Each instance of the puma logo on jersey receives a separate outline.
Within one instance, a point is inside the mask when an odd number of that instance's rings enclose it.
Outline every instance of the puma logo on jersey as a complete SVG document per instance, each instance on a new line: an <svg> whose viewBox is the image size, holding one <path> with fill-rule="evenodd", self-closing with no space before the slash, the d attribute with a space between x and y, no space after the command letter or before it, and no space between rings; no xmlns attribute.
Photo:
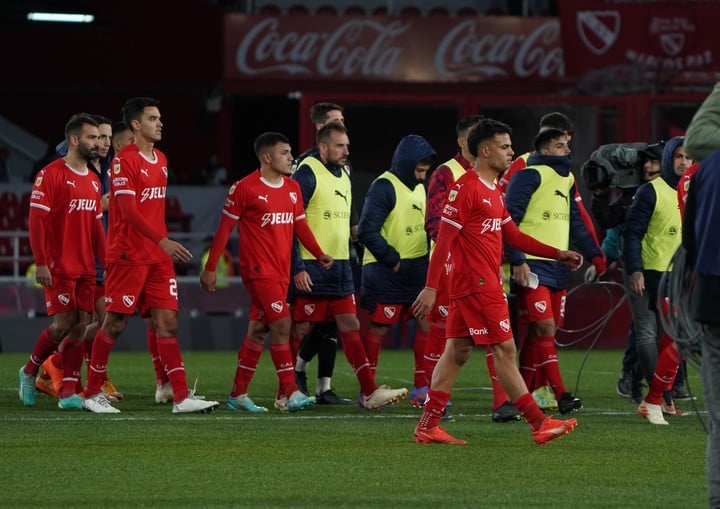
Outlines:
<svg viewBox="0 0 720 509"><path fill-rule="evenodd" d="M96 211L96 200L92 199L72 199L69 203L69 214L75 211Z"/></svg>
<svg viewBox="0 0 720 509"><path fill-rule="evenodd" d="M267 202L265 203L269 203L268 199L268 195L258 195L258 199Z"/></svg>
<svg viewBox="0 0 720 509"><path fill-rule="evenodd" d="M412 204L412 208L415 210L417 210L421 212L422 212L422 208L418 205L416 204Z"/></svg>
<svg viewBox="0 0 720 509"><path fill-rule="evenodd" d="M564 194L559 190L555 190L554 193L555 196L559 196L565 199L566 203L570 203L569 202L568 196Z"/></svg>
<svg viewBox="0 0 720 509"><path fill-rule="evenodd" d="M482 202L486 204L490 207L492 206L491 200L483 197Z"/></svg>
<svg viewBox="0 0 720 509"><path fill-rule="evenodd" d="M141 203L147 200L154 199L164 199L166 196L166 187L155 187L143 188L141 195Z"/></svg>
<svg viewBox="0 0 720 509"><path fill-rule="evenodd" d="M149 178L149 174L147 169L141 169L140 172L141 173L144 175Z"/></svg>
<svg viewBox="0 0 720 509"><path fill-rule="evenodd" d="M75 181L73 181L67 180L66 183L67 185L71 185L73 188L77 188L76 187Z"/></svg>
<svg viewBox="0 0 720 509"><path fill-rule="evenodd" d="M335 196L339 196L343 198L346 203L347 203L347 192L344 194L339 191L340 190L335 190Z"/></svg>

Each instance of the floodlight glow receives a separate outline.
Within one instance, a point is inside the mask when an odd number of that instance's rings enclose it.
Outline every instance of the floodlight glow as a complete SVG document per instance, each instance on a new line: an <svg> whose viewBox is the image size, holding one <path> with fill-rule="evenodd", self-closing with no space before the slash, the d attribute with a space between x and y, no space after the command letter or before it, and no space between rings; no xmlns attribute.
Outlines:
<svg viewBox="0 0 720 509"><path fill-rule="evenodd" d="M61 22L68 23L92 23L94 20L94 15L88 14L55 13L45 12L29 12L27 15L27 19L31 21Z"/></svg>

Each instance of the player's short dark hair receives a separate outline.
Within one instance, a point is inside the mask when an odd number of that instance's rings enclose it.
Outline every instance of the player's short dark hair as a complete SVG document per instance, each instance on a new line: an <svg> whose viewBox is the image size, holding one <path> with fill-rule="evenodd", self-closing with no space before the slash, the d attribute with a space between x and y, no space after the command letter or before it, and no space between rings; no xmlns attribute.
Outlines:
<svg viewBox="0 0 720 509"><path fill-rule="evenodd" d="M115 139L123 132L132 129L123 121L119 121L112 124L112 137L113 141Z"/></svg>
<svg viewBox="0 0 720 509"><path fill-rule="evenodd" d="M344 109L342 106L335 103L327 102L319 102L312 106L310 112L311 121L315 124L319 123L323 124L326 122L328 114L331 111L337 110L344 114Z"/></svg>
<svg viewBox="0 0 720 509"><path fill-rule="evenodd" d="M284 134L276 132L265 132L257 137L254 142L254 150L257 157L259 158L262 152L273 147L279 143L284 143L289 144L289 140Z"/></svg>
<svg viewBox="0 0 720 509"><path fill-rule="evenodd" d="M481 115L473 114L475 115L468 115L460 118L456 124L455 129L458 137L468 133L469 128L477 124L480 119L483 118Z"/></svg>
<svg viewBox="0 0 720 509"><path fill-rule="evenodd" d="M104 116L95 114L90 114L91 117L96 121L98 125L105 124L111 125L112 127L112 121L108 118Z"/></svg>
<svg viewBox="0 0 720 509"><path fill-rule="evenodd" d="M80 113L72 116L65 125L65 136L67 140L71 136L77 136L81 134L84 126L87 125L98 127L98 122L90 114L84 113Z"/></svg>
<svg viewBox="0 0 720 509"><path fill-rule="evenodd" d="M573 124L567 116L559 112L552 112L543 116L540 120L539 125L539 129L548 128L554 128L565 132L569 135L572 136L574 132Z"/></svg>
<svg viewBox="0 0 720 509"><path fill-rule="evenodd" d="M343 134L347 134L348 131L344 125L338 122L331 122L326 124L321 128L317 131L316 141L318 144L322 142L325 143L329 142L330 137L333 132L337 132Z"/></svg>
<svg viewBox="0 0 720 509"><path fill-rule="evenodd" d="M478 154L478 147L482 142L493 139L497 134L506 134L511 135L512 131L511 127L504 123L493 119L485 118L481 118L475 126L471 128L468 134L468 151L476 158Z"/></svg>
<svg viewBox="0 0 720 509"><path fill-rule="evenodd" d="M124 122L129 126L131 126L131 120L140 120L146 107L160 107L160 102L156 99L148 97L134 97L126 101L121 110Z"/></svg>
<svg viewBox="0 0 720 509"><path fill-rule="evenodd" d="M552 140L557 139L567 134L565 130L554 128L544 128L539 131L534 140L534 147L536 151L548 148Z"/></svg>

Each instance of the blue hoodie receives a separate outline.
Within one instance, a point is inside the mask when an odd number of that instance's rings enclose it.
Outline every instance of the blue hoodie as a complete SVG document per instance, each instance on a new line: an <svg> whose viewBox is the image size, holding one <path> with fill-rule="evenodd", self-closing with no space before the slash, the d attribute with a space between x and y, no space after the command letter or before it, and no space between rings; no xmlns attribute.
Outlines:
<svg viewBox="0 0 720 509"><path fill-rule="evenodd" d="M623 240L623 258L625 270L628 275L643 271L643 267L641 255L641 242L647 231L657 200L655 189L650 181L641 185L638 189L629 208L624 227ZM680 177L674 173L674 160L673 155L676 149L683 144L684 137L679 136L671 139L665 144L661 161L661 178L671 187L675 190Z"/></svg>
<svg viewBox="0 0 720 509"><path fill-rule="evenodd" d="M541 182L540 174L530 167L534 165L545 165L549 166L562 176L569 176L571 169L572 158L568 156L548 156L537 153L533 153L527 160L527 167L515 174L510 181L506 195L506 207L514 222L519 225L523 218L533 194L538 188ZM513 248L506 244L506 250L511 264L515 266L528 263L531 271L538 275L540 285L556 289L562 289L566 288L568 268L556 261L544 260L526 259L525 254ZM576 200L570 199L570 240L578 245L580 249L588 260L603 255L592 236L587 230L582 220ZM541 243L543 238L537 238ZM576 195L573 189L572 196Z"/></svg>
<svg viewBox="0 0 720 509"><path fill-rule="evenodd" d="M373 310L378 302L389 304L404 304L413 302L424 285L428 264L428 256L410 260L405 259L401 261L399 253L379 232L396 204L395 189L389 180L382 178L374 181L370 187L366 196L359 223L358 235L360 240L378 261L363 266L361 297L361 306ZM408 135L399 142L394 153L390 170L408 189L413 190L419 183L415 176L415 168L420 161L434 157L436 152L424 137L416 135ZM393 272L393 268L400 261L399 272Z"/></svg>

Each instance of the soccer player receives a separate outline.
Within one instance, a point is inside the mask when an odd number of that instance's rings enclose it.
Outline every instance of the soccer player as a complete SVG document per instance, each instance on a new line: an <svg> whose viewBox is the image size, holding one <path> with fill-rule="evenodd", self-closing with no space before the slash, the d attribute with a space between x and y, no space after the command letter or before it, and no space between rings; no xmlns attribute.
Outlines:
<svg viewBox="0 0 720 509"><path fill-rule="evenodd" d="M172 385L174 397L173 413L210 412L220 405L215 401L205 401L195 397L188 389L184 365L176 336L178 303L177 290L173 261L187 262L193 256L184 246L168 238L165 220L165 204L168 164L165 155L154 147L162 139L162 124L158 100L146 97L137 97L128 100L122 108L124 122L133 129L135 141L116 154L111 166L111 194L109 204L109 218L105 300L107 315L94 340L83 407L90 411L100 413L120 413L108 401L100 389L110 353L115 342L126 326L128 318L137 308L149 310L156 330L159 355Z"/></svg>
<svg viewBox="0 0 720 509"><path fill-rule="evenodd" d="M257 406L246 393L262 352L266 333L271 332L271 355L283 393L287 400L287 410L293 413L313 404L316 400L299 391L295 381L292 355L289 342L291 319L286 300L290 281L290 272L294 235L316 258L323 267L328 268L334 263L331 257L323 253L307 223L299 184L291 179L293 159L288 139L280 133L265 132L254 141L254 150L260 162L260 168L230 187L219 225L213 240L205 267L200 277L202 287L208 291L214 291L217 284L216 268L232 230L239 222L239 267L243 282L251 297L250 321L247 334L240 348L233 388L227 400L227 409L254 412L266 412L267 408Z"/></svg>
<svg viewBox="0 0 720 509"><path fill-rule="evenodd" d="M425 317L434 305L438 280L451 250L454 265L460 269L451 271L450 293L451 301L447 323L447 345L435 369L422 416L414 431L414 440L419 443L467 444L445 432L439 423L460 369L469 358L475 345L491 345L498 378L514 404L530 424L535 442L542 445L571 431L577 424L576 419L556 420L544 415L527 389L515 363L515 345L510 324L507 301L499 275L504 240L525 251L556 259L574 268L582 265L582 256L575 252L562 250L543 244L519 231L505 208L501 192L495 181L507 168L512 160L511 129L503 123L490 119L482 119L469 134L468 143L471 153L477 158L474 168L462 175L450 190L444 209L437 242L431 259L425 288L421 291L413 306L416 316Z"/></svg>
<svg viewBox="0 0 720 509"><path fill-rule="evenodd" d="M82 398L76 393L82 362L82 338L93 313L93 297L95 289L95 258L105 259L105 238L101 221L100 182L96 174L88 168L89 161L98 157L99 141L98 123L87 114L72 116L64 129L68 146L67 156L56 160L42 170L36 178L31 197L29 217L30 242L36 266L36 281L44 287L48 315L53 317L53 323L40 334L29 360L19 373L19 397L27 407L35 404L35 380L40 366L58 347L63 338L67 338L62 351L63 375L58 404L61 409L82 409Z"/></svg>
<svg viewBox="0 0 720 509"><path fill-rule="evenodd" d="M451 159L436 168L432 173L429 180L425 228L429 235L433 246L436 240L443 209L449 190L460 176L474 168L475 157L470 153L467 140L470 130L480 119L480 115L472 115L461 118L455 128L459 152ZM435 306L428 316L431 326L424 353L426 383L424 387L417 387L411 391L409 399L411 405L419 407L424 405L434 369L445 347L446 340L445 331L449 297L448 293L449 275L448 271L452 266L451 260L446 265L447 270L442 273L438 285ZM512 404L498 379L495 371L491 348L486 346L486 362L493 390L493 401L491 418L493 422L508 422L521 419L519 412Z"/></svg>
<svg viewBox="0 0 720 509"><path fill-rule="evenodd" d="M436 152L424 137L416 135L409 135L402 138L394 152L390 169L381 174L371 185L366 196L359 223L358 236L365 246L362 275L361 305L370 312L370 325L366 337L365 349L372 368L376 370L382 343L391 325L413 319L411 305L424 284L429 258L428 239L424 227L426 203L426 193L423 183ZM415 360L414 385L417 389L426 385L424 354L430 323L424 319L418 319L413 347Z"/></svg>
<svg viewBox="0 0 720 509"><path fill-rule="evenodd" d="M599 275L605 272L605 258L600 247L582 220L577 201L573 197L577 193L574 177L570 170L571 163L569 137L565 131L550 128L540 130L534 141L535 151L528 160L528 166L517 173L512 179L505 196L507 209L520 230L559 249L567 249L571 236L591 261ZM566 389L560 373L554 335L564 321L567 269L556 261L521 252L510 246L507 251L512 267L512 278L518 287L517 295L519 322L528 325L524 348L536 348L535 366L550 383L560 412L565 414L582 408L582 401ZM532 389L533 371L522 370L528 388ZM536 274L539 284L530 287L530 272Z"/></svg>
<svg viewBox="0 0 720 509"><path fill-rule="evenodd" d="M361 387L360 405L370 410L376 410L383 406L396 403L407 396L407 388L393 389L386 386L377 386L360 335L360 324L356 314L355 291L349 259L350 218L352 199L350 179L343 166L349 154L349 139L346 128L340 123L332 122L322 127L317 134L319 156L305 158L293 176L300 185L308 223L323 251L334 258L334 265L327 271L305 247L301 246L299 256L293 260L293 277L295 285L299 292L294 302L293 317L298 335L302 336L309 331L311 322L324 322L332 318L336 321L344 352L357 377Z"/></svg>

